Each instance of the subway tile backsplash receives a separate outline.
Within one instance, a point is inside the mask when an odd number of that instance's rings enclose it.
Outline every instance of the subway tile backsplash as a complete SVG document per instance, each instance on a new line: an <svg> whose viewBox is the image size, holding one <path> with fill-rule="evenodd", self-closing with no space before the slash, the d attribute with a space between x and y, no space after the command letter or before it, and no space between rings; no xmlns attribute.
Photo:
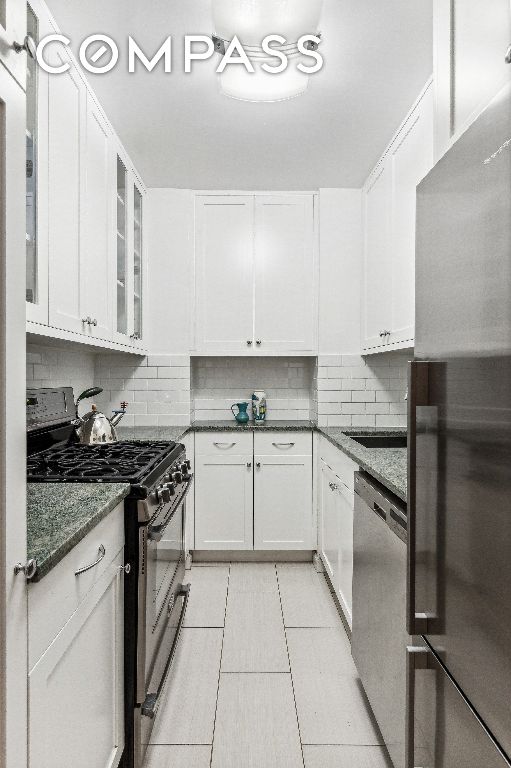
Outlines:
<svg viewBox="0 0 511 768"><path fill-rule="evenodd" d="M140 356L129 354L97 351L74 344L56 347L38 343L29 343L27 347L27 387L72 386L76 395L91 385L101 386L104 392L94 400L108 415L123 400L128 401L128 411L122 422L127 426L147 426L186 425L193 420L232 419L231 403L249 400L254 389L265 389L268 399L268 420L314 420L321 426L352 427L406 427L407 404L405 400L407 364L413 353L409 351L384 353L365 357L352 355L321 355L317 358L290 357L260 358L208 357L191 358L186 355L158 355ZM90 401L84 401L80 407L81 414L90 407Z"/></svg>
<svg viewBox="0 0 511 768"><path fill-rule="evenodd" d="M110 352L100 353L74 345L63 347L54 347L41 344L28 344L27 349L27 386L36 387L73 386L75 397L83 390L93 385L102 387L104 391L93 399L108 416L112 410L119 408L120 401L128 402L127 412L122 421L123 426L151 426L188 425L190 421L190 359L187 355L178 356L160 355L144 356ZM90 409L91 399L80 403L80 414Z"/></svg>
<svg viewBox="0 0 511 768"><path fill-rule="evenodd" d="M313 390L317 398L313 406L317 413L317 423L321 426L348 427L405 427L407 422L407 410L405 398L407 383L407 364L413 355L412 351L405 351L382 353L365 357L353 355L319 355Z"/></svg>
<svg viewBox="0 0 511 768"><path fill-rule="evenodd" d="M312 389L315 365L315 358L291 357L267 357L251 358L229 357L201 357L192 359L192 404L195 420L217 420L232 419L231 405L236 402L249 401L254 390L264 390L267 395L267 420L271 421L288 419L297 420L309 420L311 416Z"/></svg>

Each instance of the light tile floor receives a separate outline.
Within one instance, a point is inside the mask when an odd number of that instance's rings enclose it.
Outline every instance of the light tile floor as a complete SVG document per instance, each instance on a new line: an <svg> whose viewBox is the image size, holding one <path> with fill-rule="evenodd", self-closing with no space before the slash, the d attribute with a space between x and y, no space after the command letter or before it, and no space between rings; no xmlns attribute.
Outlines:
<svg viewBox="0 0 511 768"><path fill-rule="evenodd" d="M335 768L392 768L369 708L351 656L350 645L323 576L307 564L244 564L196 566L187 575L192 586L187 615L173 669L147 751L146 768Z"/></svg>

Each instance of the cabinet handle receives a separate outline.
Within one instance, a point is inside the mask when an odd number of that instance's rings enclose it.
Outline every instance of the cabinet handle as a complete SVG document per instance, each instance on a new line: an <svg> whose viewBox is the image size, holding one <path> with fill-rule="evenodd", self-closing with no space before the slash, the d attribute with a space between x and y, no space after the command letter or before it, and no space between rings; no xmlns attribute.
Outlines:
<svg viewBox="0 0 511 768"><path fill-rule="evenodd" d="M124 572L127 576L131 571L131 565L130 563L126 563L125 565L118 566L119 570L119 571Z"/></svg>
<svg viewBox="0 0 511 768"><path fill-rule="evenodd" d="M293 442L272 442L272 445L275 447L291 447L295 445L295 443Z"/></svg>
<svg viewBox="0 0 511 768"><path fill-rule="evenodd" d="M94 562L75 571L75 577L95 567L105 557L106 551L104 545L100 545L98 551L98 557Z"/></svg>
<svg viewBox="0 0 511 768"><path fill-rule="evenodd" d="M415 748L415 671L419 669L425 670L432 668L430 665L430 654L427 648L408 646L406 650L406 721L405 748L405 764L406 768L414 768Z"/></svg>
<svg viewBox="0 0 511 768"><path fill-rule="evenodd" d="M252 463L251 462L247 462L247 465L246 463L247 468L251 468L252 467Z"/></svg>
<svg viewBox="0 0 511 768"><path fill-rule="evenodd" d="M332 482L329 482L329 486L332 492L333 491L337 491L339 490L339 486L336 484Z"/></svg>
<svg viewBox="0 0 511 768"><path fill-rule="evenodd" d="M82 318L82 324L86 324L90 325L92 322L91 318L89 317L85 317L87 318Z"/></svg>
<svg viewBox="0 0 511 768"><path fill-rule="evenodd" d="M138 333L134 333L130 335L130 339L135 340L139 340L140 338L139 334Z"/></svg>
<svg viewBox="0 0 511 768"><path fill-rule="evenodd" d="M213 444L218 447L225 447L230 448L235 446L236 444L236 442L215 442L215 440Z"/></svg>
<svg viewBox="0 0 511 768"><path fill-rule="evenodd" d="M259 470L261 467L261 462L256 462L256 466Z"/></svg>
<svg viewBox="0 0 511 768"><path fill-rule="evenodd" d="M95 327L97 326L98 322L96 318L95 318L91 320L91 325Z"/></svg>
<svg viewBox="0 0 511 768"><path fill-rule="evenodd" d="M251 346L253 342L251 341L253 340L247 340L247 346Z"/></svg>
<svg viewBox="0 0 511 768"><path fill-rule="evenodd" d="M511 64L511 45L510 45L507 50L505 58L505 62L508 64Z"/></svg>

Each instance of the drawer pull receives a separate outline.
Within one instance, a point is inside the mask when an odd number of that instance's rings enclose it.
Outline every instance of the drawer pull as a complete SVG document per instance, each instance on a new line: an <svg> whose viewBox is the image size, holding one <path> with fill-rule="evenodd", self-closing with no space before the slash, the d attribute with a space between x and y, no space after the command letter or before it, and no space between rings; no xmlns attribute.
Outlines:
<svg viewBox="0 0 511 768"><path fill-rule="evenodd" d="M236 442L214 442L214 445L218 447L225 447L230 448L235 446L236 444Z"/></svg>
<svg viewBox="0 0 511 768"><path fill-rule="evenodd" d="M274 442L271 444L275 447L292 447L296 444L293 442Z"/></svg>
<svg viewBox="0 0 511 768"><path fill-rule="evenodd" d="M75 577L93 568L100 563L105 556L106 552L104 545L100 545L98 551L98 557L94 562L75 571Z"/></svg>

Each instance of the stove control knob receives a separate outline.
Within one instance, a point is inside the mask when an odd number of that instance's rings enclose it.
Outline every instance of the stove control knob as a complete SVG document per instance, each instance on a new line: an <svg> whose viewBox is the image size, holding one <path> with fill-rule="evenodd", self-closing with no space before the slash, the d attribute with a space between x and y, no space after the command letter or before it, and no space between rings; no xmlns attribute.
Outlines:
<svg viewBox="0 0 511 768"><path fill-rule="evenodd" d="M165 487L168 491L171 496L174 495L175 495L175 484L172 482L167 482L165 485Z"/></svg>
<svg viewBox="0 0 511 768"><path fill-rule="evenodd" d="M182 475L187 476L191 467L190 461L188 460L187 460L180 465L180 471L184 474Z"/></svg>
<svg viewBox="0 0 511 768"><path fill-rule="evenodd" d="M182 474L180 471L176 471L172 473L172 481L177 484L180 484L182 481Z"/></svg>
<svg viewBox="0 0 511 768"><path fill-rule="evenodd" d="M171 493L169 488L167 485L162 487L160 492L162 501L166 503L169 503L171 499Z"/></svg>

